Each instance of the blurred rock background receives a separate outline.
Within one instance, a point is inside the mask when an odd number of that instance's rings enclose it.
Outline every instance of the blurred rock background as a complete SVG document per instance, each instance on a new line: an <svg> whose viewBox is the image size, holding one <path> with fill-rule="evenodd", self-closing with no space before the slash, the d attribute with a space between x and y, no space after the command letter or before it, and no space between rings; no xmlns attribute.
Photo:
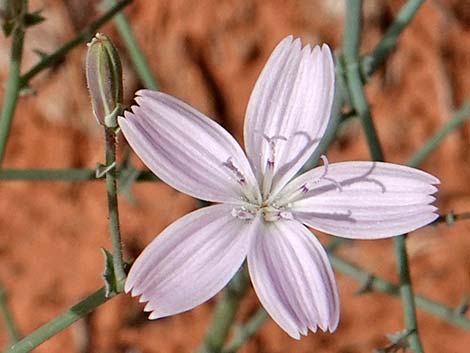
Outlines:
<svg viewBox="0 0 470 353"><path fill-rule="evenodd" d="M241 141L245 108L257 76L277 42L288 34L293 34L312 44L326 42L335 50L341 46L344 6L343 1L283 0L200 0L136 0L125 11L163 91L183 99L222 124ZM27 334L101 286L102 257L99 247L109 247L105 190L102 182L4 182L0 182L0 280L8 291L11 309L21 332ZM435 132L470 95L470 3L464 0L431 0L426 2L400 40L397 49L370 82L367 91L387 161L403 163ZM30 83L34 93L21 96L9 141L4 168L92 168L104 159L102 132L92 115L84 77L85 45L80 45L53 68L42 73ZM184 314L156 321L147 321L137 301L120 295L83 320L39 347L36 352L105 352L191 352L198 346L205 332L215 300ZM291 339L270 320L241 352L285 352L350 353L369 352L388 344L384 334L400 331L404 328L400 300L379 294L354 295L360 284L338 273L342 307L341 322L336 334L314 333L298 342ZM415 292L455 308L470 291L470 221L461 221L450 227L443 225L421 229L410 236L408 243ZM123 240L127 259L133 258L167 225L196 207L193 200L160 183L139 183L134 186L135 204L120 198ZM27 31L23 68L28 69L39 60L34 50L50 52L71 38L100 14L99 2L91 0L30 0L30 10L42 9L46 21ZM438 200L441 213L470 211L470 132L467 124L451 135L421 167L440 178L442 183ZM421 334L427 353L468 353L470 334L418 309ZM359 241L341 248L340 254L373 272L396 282L396 273L392 242L385 240L372 242ZM374 47L405 1L369 1L365 2L362 54ZM368 151L358 120L343 125L328 153L329 161L369 159ZM134 91L141 86L112 22L101 29L118 45L123 59L126 103L131 104ZM3 96L8 67L10 41L1 36L0 41L0 96ZM258 300L251 290L244 300L238 319L243 321L258 308ZM8 342L3 327L0 331L0 347Z"/></svg>

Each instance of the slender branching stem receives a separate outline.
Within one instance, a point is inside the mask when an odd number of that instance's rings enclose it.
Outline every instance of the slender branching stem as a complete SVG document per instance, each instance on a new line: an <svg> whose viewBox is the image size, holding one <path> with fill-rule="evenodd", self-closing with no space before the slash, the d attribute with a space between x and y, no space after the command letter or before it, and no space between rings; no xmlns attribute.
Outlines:
<svg viewBox="0 0 470 353"><path fill-rule="evenodd" d="M346 79L352 104L361 121L366 137L372 159L378 161L384 161L384 156L372 118L366 96L364 91L359 62L359 56L360 36L362 25L362 0L351 0L346 2L347 6L344 39L344 60L346 67ZM406 245L406 239L405 235L401 235L394 238L395 252L397 260L401 298L404 312L406 329L410 332L409 341L411 349L416 353L425 353L420 339L418 327L413 289L410 275Z"/></svg>
<svg viewBox="0 0 470 353"><path fill-rule="evenodd" d="M58 62L71 50L81 44L88 42L95 34L97 30L111 19L124 8L132 2L132 0L121 0L115 5L107 11L99 18L84 29L75 37L69 41L52 53L43 57L42 59L21 77L21 83L23 86L28 85L29 81L34 77L45 69L52 66Z"/></svg>
<svg viewBox="0 0 470 353"><path fill-rule="evenodd" d="M102 288L97 291L55 318L42 326L29 335L14 344L3 353L24 353L29 352L44 342L83 317L111 298L105 296L105 288Z"/></svg>
<svg viewBox="0 0 470 353"><path fill-rule="evenodd" d="M241 299L244 295L249 283L249 278L246 266L244 266L230 282L224 292L223 296L219 301L214 311L212 322L207 332L207 334L201 347L199 348L198 353L220 353L229 334L235 318Z"/></svg>
<svg viewBox="0 0 470 353"><path fill-rule="evenodd" d="M114 19L119 33L126 47L133 65L139 78L145 87L154 90L158 90L159 86L157 81L151 70L147 60L141 49L125 14L121 12L116 15ZM115 6L118 2L115 0L106 0L105 4Z"/></svg>
<svg viewBox="0 0 470 353"><path fill-rule="evenodd" d="M4 288L0 286L0 314L3 319L4 324L8 334L10 343L13 344L17 342L20 338L20 334L17 328L12 314L8 305L8 297L6 292Z"/></svg>
<svg viewBox="0 0 470 353"><path fill-rule="evenodd" d="M370 54L365 56L361 62L361 69L362 73L365 78L375 71L385 60L391 53L396 46L399 37L404 30L409 24L421 6L424 2L424 0L409 0L402 8L391 25L378 44Z"/></svg>
<svg viewBox="0 0 470 353"><path fill-rule="evenodd" d="M450 133L454 131L463 124L466 120L470 119L470 100L467 100L453 115L451 119L432 136L428 139L420 149L412 156L407 163L409 166L416 167L422 163L442 142Z"/></svg>
<svg viewBox="0 0 470 353"><path fill-rule="evenodd" d="M105 176L97 178L95 169L4 169L0 171L0 180L5 181L35 181L33 182L50 181L76 182L91 181L96 181L103 180ZM137 170L136 182L143 182L159 181L161 180L148 170ZM116 172L118 177L124 170L118 168Z"/></svg>
<svg viewBox="0 0 470 353"><path fill-rule="evenodd" d="M5 93L3 99L3 103L0 115L0 165L3 163L8 139L21 87L21 83L20 72L23 52L23 48L25 33L25 27L24 19L27 12L28 4L26 0L22 0L17 3L21 5L14 20L14 27L12 33L12 44L10 58L10 64Z"/></svg>
<svg viewBox="0 0 470 353"><path fill-rule="evenodd" d="M117 292L121 292L123 289L126 276L124 269L120 231L117 194L116 171L116 136L115 129L105 127L106 153L106 166L107 170L106 175L106 186L108 203L109 223L113 253L113 264L116 280Z"/></svg>

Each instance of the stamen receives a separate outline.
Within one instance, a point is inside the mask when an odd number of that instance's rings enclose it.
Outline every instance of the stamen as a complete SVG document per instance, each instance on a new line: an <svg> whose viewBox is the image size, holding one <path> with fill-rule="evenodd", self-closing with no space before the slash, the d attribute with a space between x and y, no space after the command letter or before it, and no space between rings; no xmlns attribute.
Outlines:
<svg viewBox="0 0 470 353"><path fill-rule="evenodd" d="M233 172L237 179L237 182L241 185L245 185L246 183L246 179L242 172L234 165L232 156L231 158L230 156L226 161L221 164L226 167L232 172Z"/></svg>
<svg viewBox="0 0 470 353"><path fill-rule="evenodd" d="M279 135L275 135L271 137L270 137L265 134L263 134L263 138L268 142L270 150L270 153L267 162L267 167L270 169L274 169L274 165L276 157L276 141L279 140L287 141L287 138L283 136Z"/></svg>
<svg viewBox="0 0 470 353"><path fill-rule="evenodd" d="M276 210L264 210L263 212L264 220L267 222L275 222L281 219L286 220L292 220L294 219L292 213L288 211L280 210L274 209Z"/></svg>
<svg viewBox="0 0 470 353"><path fill-rule="evenodd" d="M321 179L326 176L326 175L328 172L329 162L326 156L325 155L321 155L320 158L321 158L323 162L324 168L323 174L318 178Z"/></svg>
<svg viewBox="0 0 470 353"><path fill-rule="evenodd" d="M268 142L269 150L269 154L267 160L266 168L264 172L263 185L263 190L262 190L264 198L267 198L271 189L274 174L274 170L276 157L276 144L278 140L287 141L286 137L279 135L275 135L271 137L267 136L266 134L262 134L263 138Z"/></svg>
<svg viewBox="0 0 470 353"><path fill-rule="evenodd" d="M324 155L322 155L321 158L323 162L323 171L321 175L315 179L311 181L306 182L300 186L297 190L283 198L277 201L279 204L283 204L291 202L298 200L301 195L305 194L314 189L315 185L317 185L320 181L325 180L331 182L336 188L339 193L343 191L342 187L339 182L331 178L327 177L329 165L328 158Z"/></svg>

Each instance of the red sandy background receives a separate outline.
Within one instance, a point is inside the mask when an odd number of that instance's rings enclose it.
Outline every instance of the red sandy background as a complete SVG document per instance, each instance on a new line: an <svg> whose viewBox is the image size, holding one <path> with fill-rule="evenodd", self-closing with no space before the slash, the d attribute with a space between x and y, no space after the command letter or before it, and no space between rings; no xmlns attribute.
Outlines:
<svg viewBox="0 0 470 353"><path fill-rule="evenodd" d="M310 43L327 42L334 49L341 45L344 5L342 1L275 1L174 0L170 1L136 1L126 10L137 37L163 90L185 100L221 123L241 141L244 112L253 85L268 56L278 41L288 34L293 34ZM0 280L8 291L11 309L21 332L26 335L102 285L100 275L103 263L100 247L110 247L107 225L106 195L103 183L27 182L1 182L0 190ZM370 82L367 92L387 160L403 164L434 131L451 118L452 112L470 95L470 4L463 0L438 0L425 3L401 39L397 50ZM4 166L10 168L92 168L104 158L102 134L91 113L83 72L86 45L73 50L57 67L42 74L31 83L37 94L21 97L15 117ZM191 352L198 346L205 332L215 300L184 314L152 322L146 320L137 301L123 295L110 301L92 314L39 347L36 352ZM335 334L313 333L299 342L291 339L270 320L241 352L285 352L350 353L368 352L387 345L385 334L403 330L404 324L399 300L380 294L355 295L359 283L337 273L342 305L341 323ZM470 222L462 221L452 227L442 225L423 229L412 234L408 242L412 275L416 292L452 307L457 306L464 295L470 293ZM143 183L134 185L135 205L120 197L122 230L126 259L134 258L166 225L197 207L193 200L160 183ZM470 211L470 171L469 126L465 125L450 136L422 167L442 180L437 204L442 213ZM24 69L31 67L38 59L33 49L50 52L66 41L97 16L98 6L92 0L30 1L30 9L42 9L47 20L27 32ZM426 353L464 353L470 350L470 334L419 310L418 317ZM386 278L396 281L396 268L391 240L371 242L359 241L340 249L341 255ZM365 1L365 24L362 53L372 49L404 1ZM369 159L368 152L358 121L344 125L328 153L329 161ZM125 77L126 103L131 103L133 93L140 85L114 28L111 23L101 30L114 40L122 53ZM3 97L10 42L2 37L0 41L0 83ZM243 320L256 310L259 301L250 289L237 319ZM3 328L0 332L0 345L5 346L8 338Z"/></svg>

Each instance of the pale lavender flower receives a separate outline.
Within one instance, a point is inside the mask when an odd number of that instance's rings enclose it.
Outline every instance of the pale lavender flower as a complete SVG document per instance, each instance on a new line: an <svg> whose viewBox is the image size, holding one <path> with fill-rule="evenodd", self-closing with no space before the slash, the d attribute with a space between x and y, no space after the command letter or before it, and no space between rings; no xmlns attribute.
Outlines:
<svg viewBox="0 0 470 353"><path fill-rule="evenodd" d="M302 49L300 40L289 36L277 46L258 79L248 105L244 129L246 155L232 136L215 122L183 102L166 94L147 90L139 91L132 111L119 118L120 127L132 148L155 174L172 187L199 199L221 203L197 210L172 223L144 250L132 267L125 286L126 291L146 302L145 311L151 312L149 318L155 319L187 311L211 298L225 286L247 258L250 276L255 290L262 304L275 322L292 337L296 338L318 329L334 331L338 325L340 306L334 275L326 253L319 241L304 225L338 236L354 239L378 239L412 231L433 221L436 217L433 197L438 179L420 170L388 163L372 162L347 162L328 164L324 156L323 165L294 178L296 174L319 144L329 119L334 90L334 66L331 53L327 46Z"/></svg>

